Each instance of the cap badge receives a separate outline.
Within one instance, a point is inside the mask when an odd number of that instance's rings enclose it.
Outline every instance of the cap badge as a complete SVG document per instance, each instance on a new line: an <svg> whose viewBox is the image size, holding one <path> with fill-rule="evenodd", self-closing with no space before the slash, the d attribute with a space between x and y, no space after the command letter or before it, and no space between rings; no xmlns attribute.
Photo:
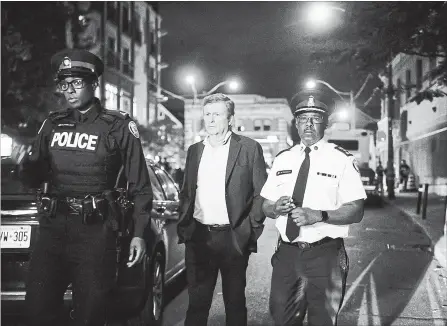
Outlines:
<svg viewBox="0 0 447 326"><path fill-rule="evenodd" d="M314 97L312 96L310 96L307 104L308 107L314 107L315 105Z"/></svg>
<svg viewBox="0 0 447 326"><path fill-rule="evenodd" d="M71 66L71 61L69 57L64 57L63 61L63 65L64 69L69 69L73 66Z"/></svg>

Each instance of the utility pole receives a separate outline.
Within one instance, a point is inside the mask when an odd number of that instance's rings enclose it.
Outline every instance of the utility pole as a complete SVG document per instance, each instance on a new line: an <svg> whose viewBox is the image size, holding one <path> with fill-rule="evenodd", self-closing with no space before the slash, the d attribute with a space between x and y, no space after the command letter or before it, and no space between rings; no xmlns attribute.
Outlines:
<svg viewBox="0 0 447 326"><path fill-rule="evenodd" d="M388 199L395 199L395 194L394 190L395 182L394 159L393 132L392 134L393 129L394 99L393 74L392 62L393 58L391 53L390 60L388 70L388 84L386 94L387 94L387 98L388 134L388 157L386 179L387 185Z"/></svg>

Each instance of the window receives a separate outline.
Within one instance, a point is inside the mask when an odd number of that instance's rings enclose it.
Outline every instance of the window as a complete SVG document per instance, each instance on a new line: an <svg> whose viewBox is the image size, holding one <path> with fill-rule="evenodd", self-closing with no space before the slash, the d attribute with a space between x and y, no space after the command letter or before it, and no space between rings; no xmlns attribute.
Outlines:
<svg viewBox="0 0 447 326"><path fill-rule="evenodd" d="M130 72L130 63L129 65L130 59L130 52L129 48L123 47L122 53L123 65L123 71L125 74L129 74Z"/></svg>
<svg viewBox="0 0 447 326"><path fill-rule="evenodd" d="M164 194L161 186L151 166L147 165L149 173L150 180L152 188L154 200L164 200Z"/></svg>
<svg viewBox="0 0 447 326"><path fill-rule="evenodd" d="M271 129L271 121L269 119L265 119L263 122L263 130L266 131L270 131Z"/></svg>
<svg viewBox="0 0 447 326"><path fill-rule="evenodd" d="M254 130L256 131L260 131L261 129L262 121L260 120L254 120Z"/></svg>
<svg viewBox="0 0 447 326"><path fill-rule="evenodd" d="M423 72L422 59L417 59L416 64L416 86L417 90L420 90L422 87L422 78Z"/></svg>
<svg viewBox="0 0 447 326"><path fill-rule="evenodd" d="M127 112L130 114L132 113L131 110L131 100L130 93L127 92L123 90L121 90L120 93L120 99L121 103L120 110Z"/></svg>
<svg viewBox="0 0 447 326"><path fill-rule="evenodd" d="M108 50L112 52L116 52L116 41L114 37L108 37L107 42L108 46Z"/></svg>
<svg viewBox="0 0 447 326"><path fill-rule="evenodd" d="M357 151L359 148L359 142L356 140L345 140L329 139L328 141L329 143L333 143L349 151Z"/></svg>
<svg viewBox="0 0 447 326"><path fill-rule="evenodd" d="M111 84L107 83L105 85L105 96L106 100L105 105L106 109L115 110L117 110L118 106L118 98L117 100L118 91L117 87Z"/></svg>
<svg viewBox="0 0 447 326"><path fill-rule="evenodd" d="M406 101L408 102L411 96L411 70L406 70L406 80L405 84L406 92Z"/></svg>
<svg viewBox="0 0 447 326"><path fill-rule="evenodd" d="M167 200L174 201L175 201L179 200L178 193L178 191L173 181L164 171L160 169L156 169L156 174L160 181L162 185L162 187L166 196Z"/></svg>

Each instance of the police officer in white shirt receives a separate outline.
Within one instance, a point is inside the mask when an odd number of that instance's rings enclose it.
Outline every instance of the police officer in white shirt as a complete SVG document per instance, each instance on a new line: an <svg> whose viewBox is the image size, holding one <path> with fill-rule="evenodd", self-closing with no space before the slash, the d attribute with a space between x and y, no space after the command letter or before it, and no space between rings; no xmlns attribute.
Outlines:
<svg viewBox="0 0 447 326"><path fill-rule="evenodd" d="M365 193L361 180L357 164L352 154L337 145L326 142L323 138L328 122L328 107L310 96L308 100L298 104L294 113L297 128L301 143L279 153L276 157L266 183L260 194L264 198L263 209L267 216L276 220L276 226L280 234L279 246L272 258L273 273L271 283L270 310L276 325L301 325L307 312L309 325L336 325L345 290L348 264L343 238L347 237L350 224L359 222L363 219Z"/></svg>

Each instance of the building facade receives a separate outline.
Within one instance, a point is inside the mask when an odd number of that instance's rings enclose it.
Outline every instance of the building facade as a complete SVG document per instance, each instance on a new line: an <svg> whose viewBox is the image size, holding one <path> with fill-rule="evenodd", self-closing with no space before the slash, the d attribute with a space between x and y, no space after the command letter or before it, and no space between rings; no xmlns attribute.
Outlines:
<svg viewBox="0 0 447 326"><path fill-rule="evenodd" d="M161 63L161 37L167 34L160 29L162 20L158 12L157 3L121 1L92 2L91 1L67 3L73 7L72 19L67 22L66 29L66 42L68 48L82 48L90 51L103 59L106 67L103 75L100 80L100 86L97 91L97 95L107 109L126 111L141 124L146 126L158 117L158 112L160 93L160 80L161 70L168 65Z"/></svg>
<svg viewBox="0 0 447 326"><path fill-rule="evenodd" d="M234 132L251 138L259 142L263 149L266 163L271 166L274 158L278 152L288 147L292 144L290 134L291 122L293 118L287 99L283 98L268 98L258 95L246 94L228 95L235 103L235 121ZM201 101L186 100L185 105L185 151L192 144L204 139L205 133L202 115L202 105Z"/></svg>
<svg viewBox="0 0 447 326"><path fill-rule="evenodd" d="M431 101L425 99L419 104L410 101L417 91L428 89L438 89L447 93L447 86L441 80L428 78L427 72L433 70L439 62L437 58L430 58L413 55L399 54L392 60L393 74L393 84L396 90L395 95L395 105L393 109L393 122L392 126L394 151L394 168L398 177L399 164L403 158L410 167L412 172L415 176L416 184L429 183L429 192L435 192L439 194L446 194L447 178L447 96L435 98ZM387 162L388 148L387 144L388 116L388 105L385 97L382 102L381 119L378 124L378 155L383 163Z"/></svg>

